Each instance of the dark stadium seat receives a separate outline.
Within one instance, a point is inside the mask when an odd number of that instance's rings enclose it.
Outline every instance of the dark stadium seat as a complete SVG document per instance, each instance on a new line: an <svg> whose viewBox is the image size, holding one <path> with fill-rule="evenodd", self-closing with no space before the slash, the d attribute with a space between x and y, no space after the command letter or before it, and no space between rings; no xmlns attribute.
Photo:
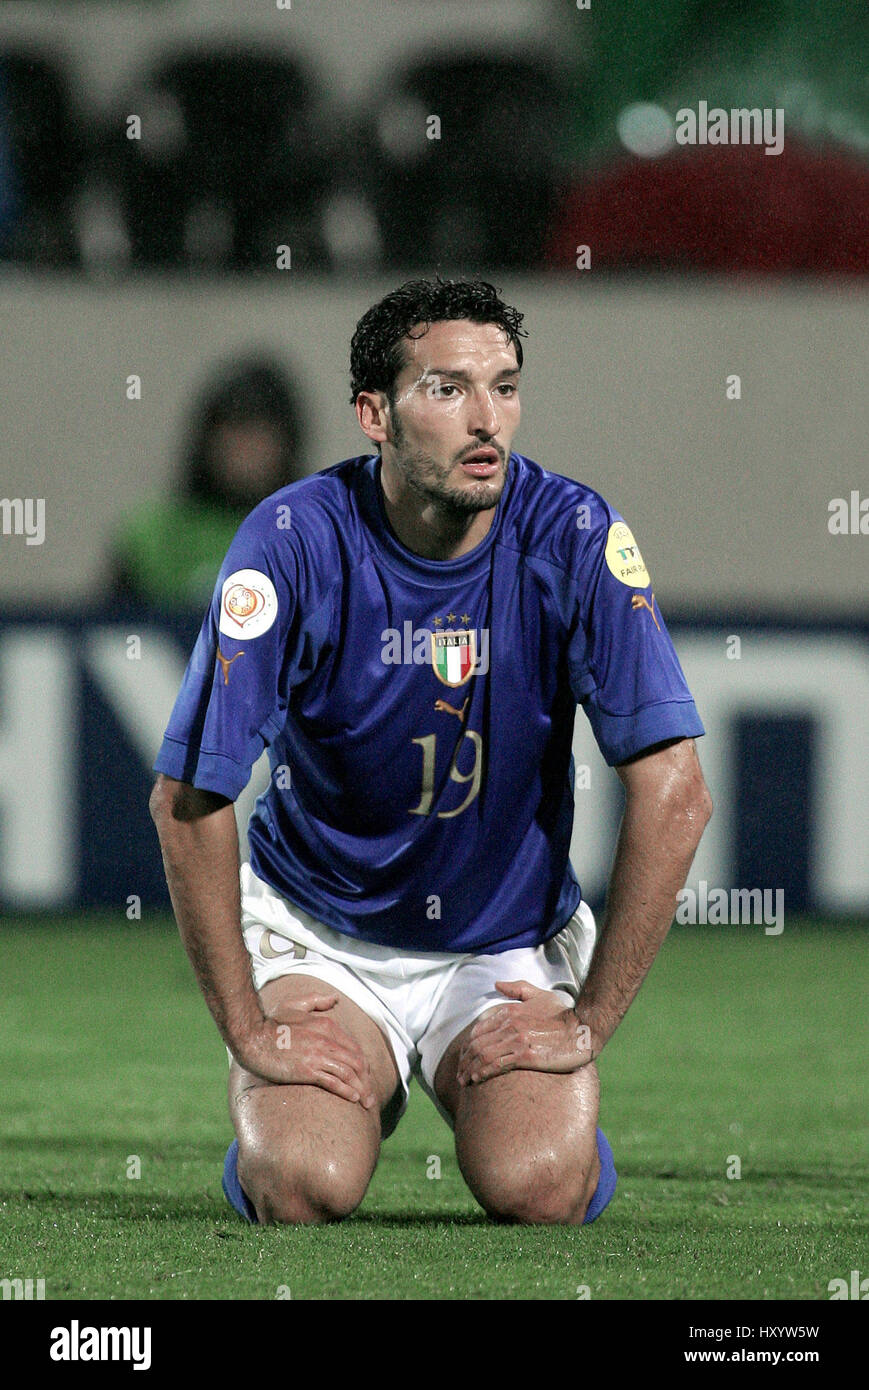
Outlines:
<svg viewBox="0 0 869 1390"><path fill-rule="evenodd" d="M81 172L83 148L82 128L71 99L69 83L63 66L51 55L36 49L3 46L0 51L0 202L2 206L0 253L2 259L30 265L63 266L78 264L78 254L73 217L73 202Z"/></svg>
<svg viewBox="0 0 869 1390"><path fill-rule="evenodd" d="M564 93L548 59L481 54L456 57L431 56L411 62L378 85L378 95L362 118L362 141L368 196L378 219L386 267L409 267L444 262L452 265L531 268L540 262L556 183L556 163L564 109Z"/></svg>
<svg viewBox="0 0 869 1390"><path fill-rule="evenodd" d="M219 269L274 268L277 246L289 245L292 266L323 267L328 259L320 223L330 172L330 148L317 116L318 94L306 69L294 57L234 43L175 55L155 66L118 107L105 148L103 167L119 188L132 262L138 265ZM141 117L141 139L127 138L127 115Z"/></svg>

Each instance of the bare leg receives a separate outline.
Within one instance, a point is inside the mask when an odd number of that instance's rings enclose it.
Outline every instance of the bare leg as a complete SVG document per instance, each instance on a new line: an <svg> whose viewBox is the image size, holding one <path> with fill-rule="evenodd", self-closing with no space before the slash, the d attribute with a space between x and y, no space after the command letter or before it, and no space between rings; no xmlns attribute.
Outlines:
<svg viewBox="0 0 869 1390"><path fill-rule="evenodd" d="M233 1061L229 1070L229 1106L239 1143L238 1173L241 1184L254 1205L260 1222L313 1223L341 1219L361 1203L378 1159L381 1138L380 1111L366 1109L312 1084L276 1085L254 1076ZM329 1015L355 1039L367 1057L381 1111L392 1098L399 1079L391 1049L379 1027L354 1002L317 978L294 973L267 984L259 993L265 1009L276 1017L302 995L339 993L339 1001Z"/></svg>
<svg viewBox="0 0 869 1390"><path fill-rule="evenodd" d="M596 1136L599 1107L599 1078L593 1062L573 1073L559 1074L517 1070L462 1088L456 1082L456 1067L462 1046L473 1025L469 1025L449 1046L437 1070L434 1086L441 1102L454 1118L457 1157L464 1179L483 1208L494 1218L525 1223L581 1223L601 1175ZM554 1006L563 1008L554 995Z"/></svg>

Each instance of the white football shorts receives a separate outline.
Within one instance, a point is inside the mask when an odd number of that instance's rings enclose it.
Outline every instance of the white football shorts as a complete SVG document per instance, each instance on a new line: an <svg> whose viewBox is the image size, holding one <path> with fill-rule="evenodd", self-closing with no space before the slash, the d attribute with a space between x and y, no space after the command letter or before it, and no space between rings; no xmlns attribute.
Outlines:
<svg viewBox="0 0 869 1390"><path fill-rule="evenodd" d="M317 978L353 1000L380 1028L393 1052L401 1084L382 1119L384 1136L392 1132L406 1106L411 1075L415 1075L449 1125L452 1119L435 1097L433 1077L450 1042L475 1019L496 1005L511 1003L495 987L496 981L523 980L558 994L567 1008L574 1004L589 968L596 938L595 918L583 901L564 928L542 946L517 948L494 954L403 951L357 940L323 923L280 896L244 863L240 872L243 935L252 963L253 982L258 991L270 981L295 972Z"/></svg>

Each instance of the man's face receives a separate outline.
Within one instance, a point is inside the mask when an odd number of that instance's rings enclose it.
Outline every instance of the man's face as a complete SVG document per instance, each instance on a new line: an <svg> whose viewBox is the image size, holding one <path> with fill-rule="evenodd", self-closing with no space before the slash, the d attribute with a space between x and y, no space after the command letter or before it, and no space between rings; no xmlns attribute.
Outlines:
<svg viewBox="0 0 869 1390"><path fill-rule="evenodd" d="M518 367L515 349L504 331L496 325L460 320L436 322L420 337L403 339L405 364L396 379L390 416L390 436L382 445L384 460L391 464L416 494L453 512L467 514L495 508L503 490L512 441L519 423Z"/></svg>

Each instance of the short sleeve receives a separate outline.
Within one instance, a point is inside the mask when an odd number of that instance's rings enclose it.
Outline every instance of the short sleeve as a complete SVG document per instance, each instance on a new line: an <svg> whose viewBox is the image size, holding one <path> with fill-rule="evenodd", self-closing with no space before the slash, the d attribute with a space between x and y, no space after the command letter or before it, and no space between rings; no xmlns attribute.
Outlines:
<svg viewBox="0 0 869 1390"><path fill-rule="evenodd" d="M318 628L328 624L329 603L306 603L303 567L287 533L278 532L273 519L259 508L241 525L224 560L154 766L156 771L235 800L247 784L254 763L284 727L292 687L304 678L313 664Z"/></svg>
<svg viewBox="0 0 869 1390"><path fill-rule="evenodd" d="M701 736L705 732L659 608L639 547L625 521L604 504L601 522L589 536L578 557L579 598L568 649L568 664L572 691L586 713L603 756L609 765L616 765L658 743L672 738Z"/></svg>

